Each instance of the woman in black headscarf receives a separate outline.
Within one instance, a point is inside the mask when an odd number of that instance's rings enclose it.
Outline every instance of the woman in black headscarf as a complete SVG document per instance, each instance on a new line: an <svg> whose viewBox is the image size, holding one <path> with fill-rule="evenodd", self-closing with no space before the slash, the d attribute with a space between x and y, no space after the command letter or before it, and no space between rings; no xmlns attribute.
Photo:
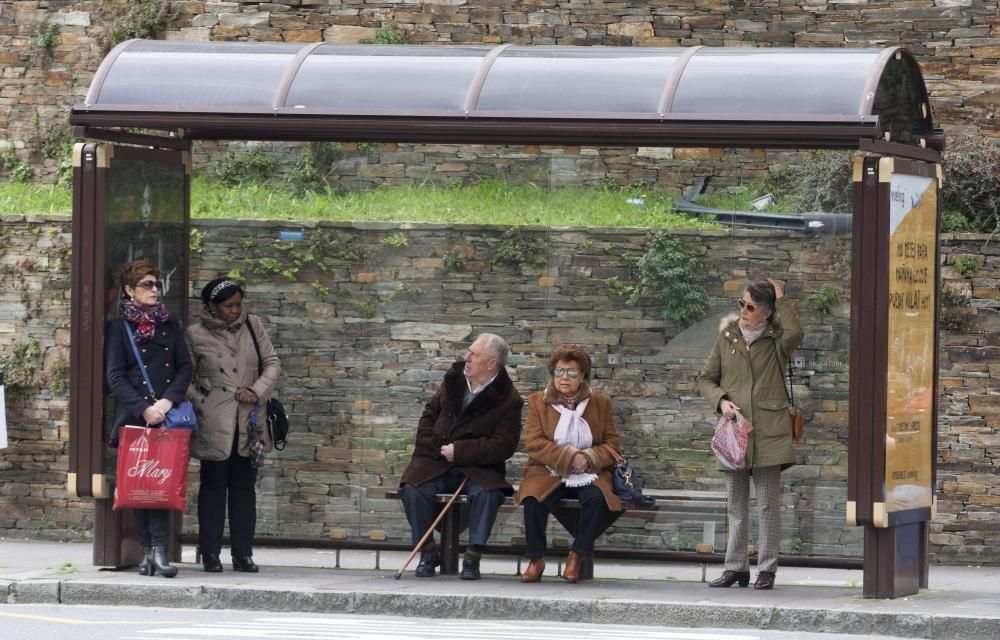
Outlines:
<svg viewBox="0 0 1000 640"><path fill-rule="evenodd" d="M280 372L280 363L259 317L248 315L243 308L244 289L240 283L223 277L209 282L201 292L203 307L186 333L194 362L194 374L188 394L199 414L199 430L190 443L192 456L201 460L198 502L199 547L205 572L223 571L220 557L227 502L233 567L236 571L255 572L259 570L253 559L252 545L256 521L256 480L263 453L271 447L266 427L266 403ZM253 340L259 345L259 356Z"/></svg>

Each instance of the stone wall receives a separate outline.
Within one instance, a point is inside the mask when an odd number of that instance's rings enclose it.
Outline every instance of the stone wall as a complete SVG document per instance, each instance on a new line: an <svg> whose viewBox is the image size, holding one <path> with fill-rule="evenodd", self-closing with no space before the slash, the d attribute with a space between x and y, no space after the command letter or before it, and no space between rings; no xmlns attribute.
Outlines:
<svg viewBox="0 0 1000 640"><path fill-rule="evenodd" d="M500 44L642 46L868 47L905 46L915 54L927 79L935 121L947 128L974 128L991 137L1000 137L994 113L1000 103L1000 4L995 0L897 0L875 3L846 1L798 3L770 0L758 2L710 2L702 1L591 3L539 0L534 2L447 0L402 3L371 0L284 0L275 3L188 0L168 2L171 18L164 39L200 41L220 40L353 43L373 36L378 29L395 25L413 44ZM81 102L102 57L102 43L114 18L103 2L62 0L17 0L0 3L0 152L13 145L19 158L50 179L60 159L44 157L41 149L59 130L70 105ZM685 186L695 176L715 174L724 186L784 160L782 155L733 153L729 168L712 157L711 165L675 171L669 155L665 160L634 148L607 150L497 148L501 169L538 176L548 185L570 177L589 181L606 175L622 185L638 180L663 186ZM347 189L386 181L419 182L429 175L440 180L493 175L489 166L466 165L459 148L388 144L337 165L335 175ZM45 20L58 27L58 44L49 51L31 42ZM213 143L197 149L196 158L204 162L219 156L226 146ZM404 155L407 171L394 170ZM632 163L618 162L620 155L632 156ZM389 170L371 166L387 163Z"/></svg>
<svg viewBox="0 0 1000 640"><path fill-rule="evenodd" d="M524 395L543 388L545 355L554 344L571 340L587 345L595 359L594 386L613 395L624 448L652 489L721 490L723 485L707 446L714 421L693 383L718 325L715 316L679 335L661 316L661 303L650 297L631 307L608 289L608 277L628 278L622 255L641 253L647 235L643 229L527 228L523 236L539 243L522 255L525 264L492 264L508 229L488 226L373 223L332 224L198 220L204 250L192 255L192 293L215 274L238 268L249 280L248 308L265 317L284 366L280 392L295 427L289 448L271 456L260 483L259 531L277 535L364 537L381 530L392 540L409 539L399 504L382 496L395 485L408 458L417 419L450 362L461 356L472 335L491 330L506 336L514 349L508 370ZM729 312L745 278L772 274L788 281L788 295L797 301L808 331L795 374L795 393L807 414L808 444L796 447L799 464L783 474L783 550L815 554L860 554L860 530L845 527L848 303L842 302L825 315L811 308L806 298L830 283L848 300L850 239L769 231L685 230L676 233L705 259L704 283L712 302L710 317ZM4 354L33 336L41 348L34 361L45 374L25 399L8 407L11 447L0 454L0 535L82 536L93 523L89 503L65 499L66 421L65 377L57 362L67 361L68 277L64 259L69 219L3 217L0 302L0 348ZM942 333L939 511L931 541L936 560L1000 562L996 422L1000 407L997 382L1000 249L976 235L944 239L945 284L969 291L971 302L949 310L967 326ZM701 539L701 521L622 519L608 535L608 543L685 549ZM495 540L521 535L520 514L501 515ZM292 246L273 243L282 229L304 229L305 240ZM289 255L311 258L289 278L275 272L295 268ZM195 462L186 529L194 528ZM510 464L510 477L519 479L525 456L519 452ZM724 546L724 527L718 528L716 546Z"/></svg>

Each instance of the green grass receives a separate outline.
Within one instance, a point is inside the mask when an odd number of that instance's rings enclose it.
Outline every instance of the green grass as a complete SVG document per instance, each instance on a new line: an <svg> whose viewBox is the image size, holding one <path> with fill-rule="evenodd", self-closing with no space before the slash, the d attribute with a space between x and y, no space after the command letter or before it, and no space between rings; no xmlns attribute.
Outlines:
<svg viewBox="0 0 1000 640"><path fill-rule="evenodd" d="M753 207L752 201L769 193L756 186L741 186L738 190L726 190L700 196L696 201L697 204L727 211L754 212L758 211ZM793 198L785 197L779 193L774 193L775 202L759 213L797 213L797 206Z"/></svg>
<svg viewBox="0 0 1000 640"><path fill-rule="evenodd" d="M472 186L441 187L437 186L390 187L364 192L312 194L299 195L273 186L252 184L230 188L203 177L195 177L192 189L192 217L276 220L395 221L560 226L580 225L585 226L694 227L707 225L697 219L673 212L670 195L658 193L645 194L645 205L626 203L627 198L640 195L633 190L572 187L545 189L532 184L517 185L497 180L488 180ZM70 188L0 182L0 213L69 214L71 209Z"/></svg>
<svg viewBox="0 0 1000 640"><path fill-rule="evenodd" d="M70 187L66 186L45 185L7 181L0 181L0 213L7 214L25 214L70 215L72 207L72 192Z"/></svg>

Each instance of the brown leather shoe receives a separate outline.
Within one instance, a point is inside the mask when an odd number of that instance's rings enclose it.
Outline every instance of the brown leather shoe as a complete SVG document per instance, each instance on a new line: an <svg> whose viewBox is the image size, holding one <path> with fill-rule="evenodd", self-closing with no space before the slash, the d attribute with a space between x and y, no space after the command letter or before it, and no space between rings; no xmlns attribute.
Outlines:
<svg viewBox="0 0 1000 640"><path fill-rule="evenodd" d="M545 562L543 557L539 557L537 558L531 558L527 567L521 576L521 582L525 583L540 582L545 566Z"/></svg>
<svg viewBox="0 0 1000 640"><path fill-rule="evenodd" d="M574 551L571 550L566 559L565 566L562 573L562 578L566 581L572 583L576 583L579 578L582 557Z"/></svg>
<svg viewBox="0 0 1000 640"><path fill-rule="evenodd" d="M754 587L755 590L768 590L773 589L775 582L775 573L767 571L760 571L755 582Z"/></svg>

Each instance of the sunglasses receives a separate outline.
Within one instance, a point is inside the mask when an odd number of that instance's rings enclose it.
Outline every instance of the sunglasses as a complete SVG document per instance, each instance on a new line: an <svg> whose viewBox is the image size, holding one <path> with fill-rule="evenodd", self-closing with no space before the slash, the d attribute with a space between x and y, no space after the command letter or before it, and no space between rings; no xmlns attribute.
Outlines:
<svg viewBox="0 0 1000 640"><path fill-rule="evenodd" d="M142 288L148 291L154 290L154 288L162 291L163 287L163 281L144 281L137 284L136 287Z"/></svg>
<svg viewBox="0 0 1000 640"><path fill-rule="evenodd" d="M578 370L574 368L565 369L561 367L553 369L553 374L555 378L561 378L564 374L569 376L572 380L573 379L577 378L579 374Z"/></svg>
<svg viewBox="0 0 1000 640"><path fill-rule="evenodd" d="M741 299L737 302L740 309L745 309L752 314L757 308L755 305L748 303Z"/></svg>

